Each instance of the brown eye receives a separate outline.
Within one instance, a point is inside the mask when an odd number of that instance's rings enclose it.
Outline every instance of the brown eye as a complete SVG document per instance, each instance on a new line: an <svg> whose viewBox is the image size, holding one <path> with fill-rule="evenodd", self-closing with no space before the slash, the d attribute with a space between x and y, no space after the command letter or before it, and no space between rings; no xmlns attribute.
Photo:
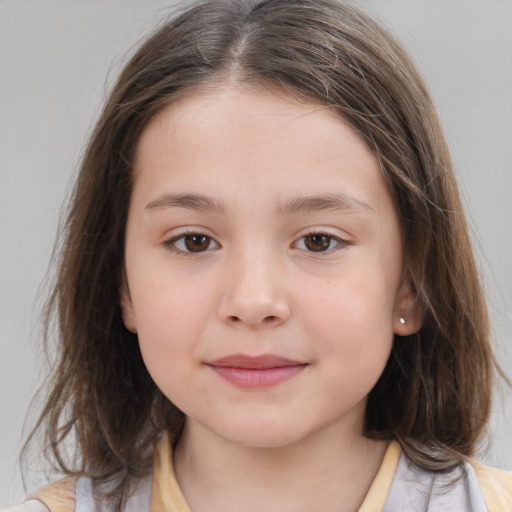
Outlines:
<svg viewBox="0 0 512 512"><path fill-rule="evenodd" d="M206 251L209 247L211 242L211 238L205 235L199 234L192 234L184 236L184 244L186 248L189 252L201 252Z"/></svg>
<svg viewBox="0 0 512 512"><path fill-rule="evenodd" d="M173 252L184 254L199 253L210 251L214 249L219 249L220 245L212 238L202 233L190 233L177 236L165 242L166 247Z"/></svg>
<svg viewBox="0 0 512 512"><path fill-rule="evenodd" d="M326 233L319 232L317 233L311 233L302 237L294 244L296 248L309 252L324 253L331 252L348 245L348 242Z"/></svg>
<svg viewBox="0 0 512 512"><path fill-rule="evenodd" d="M305 245L308 250L316 252L321 252L327 250L331 246L332 237L325 234L313 234L305 237L304 240Z"/></svg>

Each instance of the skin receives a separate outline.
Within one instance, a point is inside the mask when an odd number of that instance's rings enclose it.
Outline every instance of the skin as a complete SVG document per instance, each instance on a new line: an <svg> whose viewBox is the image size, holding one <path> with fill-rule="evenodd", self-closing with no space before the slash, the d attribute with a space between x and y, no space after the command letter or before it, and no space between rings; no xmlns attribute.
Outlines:
<svg viewBox="0 0 512 512"><path fill-rule="evenodd" d="M394 334L406 335L416 331L421 322L409 284L402 277L402 250L399 220L376 158L354 131L329 109L281 94L226 86L217 90L197 91L171 104L154 117L141 136L136 153L133 188L126 231L126 282L120 293L125 326L137 334L145 364L157 385L187 416L185 430L174 454L176 476L193 511L350 511L358 509L380 465L386 445L361 436L367 395L378 379L388 359ZM301 368L292 378L272 386L254 389L239 388L212 370L211 361L234 354L259 355L272 354L301 363ZM204 236L199 252L188 252L192 238L183 238L188 232Z"/></svg>

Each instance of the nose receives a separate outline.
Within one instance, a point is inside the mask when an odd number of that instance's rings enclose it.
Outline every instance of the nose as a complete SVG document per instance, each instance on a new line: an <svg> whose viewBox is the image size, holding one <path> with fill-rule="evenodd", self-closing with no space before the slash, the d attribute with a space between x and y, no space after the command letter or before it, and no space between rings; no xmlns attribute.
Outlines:
<svg viewBox="0 0 512 512"><path fill-rule="evenodd" d="M218 313L223 321L232 325L243 325L252 328L276 327L286 322L291 315L291 311L285 284L285 279L283 275L269 257L253 255L240 261L233 261L228 263L224 277L224 293L219 305Z"/></svg>

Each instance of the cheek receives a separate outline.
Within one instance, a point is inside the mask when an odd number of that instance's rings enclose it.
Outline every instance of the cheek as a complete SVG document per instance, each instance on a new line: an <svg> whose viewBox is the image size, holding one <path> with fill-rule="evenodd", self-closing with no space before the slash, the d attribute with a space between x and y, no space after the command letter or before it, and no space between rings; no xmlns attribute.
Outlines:
<svg viewBox="0 0 512 512"><path fill-rule="evenodd" d="M334 279L330 280L315 288L303 286L310 291L309 308L303 308L309 312L310 321L314 323L316 318L318 327L336 336L346 334L355 340L360 339L365 339L369 341L376 338L385 338L392 337L393 329L393 314L397 283L390 284L385 272L379 270L377 265L362 261L357 266L353 265Z"/></svg>
<svg viewBox="0 0 512 512"><path fill-rule="evenodd" d="M318 349L322 354L322 362L328 367L334 383L339 379L339 374L344 373L347 389L365 386L369 391L382 372L389 357L393 340L393 294L382 275L378 280L375 275L357 274L353 272L351 277L336 283L331 283L324 292L322 298L311 303L315 306L307 311L308 330Z"/></svg>
<svg viewBox="0 0 512 512"><path fill-rule="evenodd" d="M324 333L324 351L320 360L319 364L327 377L326 383L328 391L322 394L329 400L329 406L337 407L341 399L342 403L355 404L365 399L380 377L386 365L392 349L393 335L391 329L382 329L382 323L373 325L369 322L358 321L353 315L341 318L335 323L325 324Z"/></svg>
<svg viewBox="0 0 512 512"><path fill-rule="evenodd" d="M161 336L167 339L170 334L178 338L188 332L193 332L198 329L205 319L208 309L206 305L211 301L212 290L205 285L207 280L195 278L187 278L187 273L169 272L165 265L155 265L151 270L137 273L130 279L130 288L140 337L148 337Z"/></svg>
<svg viewBox="0 0 512 512"><path fill-rule="evenodd" d="M208 295L202 286L185 286L176 279L172 285L147 282L139 288L135 287L133 293L140 349L147 368L158 386L167 394L166 388L175 380L182 378L196 358L195 350L203 335L207 321L207 309Z"/></svg>
<svg viewBox="0 0 512 512"><path fill-rule="evenodd" d="M372 373L372 368L383 368L390 354L394 335L393 334L392 323L387 314L381 315L379 311L372 311L367 308L367 303L362 302L358 305L355 299L341 315L338 308L331 308L331 315L325 315L317 338L319 343L323 340L322 350L327 356L326 360L338 364L340 368L350 373Z"/></svg>

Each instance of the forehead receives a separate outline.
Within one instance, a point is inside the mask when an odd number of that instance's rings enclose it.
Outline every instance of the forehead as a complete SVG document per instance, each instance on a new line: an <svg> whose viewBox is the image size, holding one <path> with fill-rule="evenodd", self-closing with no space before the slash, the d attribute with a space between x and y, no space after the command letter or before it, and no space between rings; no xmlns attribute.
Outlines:
<svg viewBox="0 0 512 512"><path fill-rule="evenodd" d="M214 88L198 88L172 102L154 116L141 135L137 149L137 155L143 153L147 146L157 137L170 139L192 135L198 143L208 141L213 143L229 130L233 142L246 143L249 136L254 146L262 142L268 143L269 138L278 137L282 143L287 135L305 138L306 133L324 136L324 140L327 144L329 140L328 132L336 128L334 136L343 130L343 138L348 139L353 147L353 154L369 151L362 139L344 121L334 107L303 101L281 90L271 89L224 86ZM319 150L327 148L319 146Z"/></svg>
<svg viewBox="0 0 512 512"><path fill-rule="evenodd" d="M205 193L223 186L227 196L236 198L242 188L248 188L262 199L271 191L283 197L288 191L290 196L331 192L332 187L342 187L363 201L379 201L382 190L386 188L377 159L353 129L331 107L300 101L286 93L264 90L242 90L225 86L217 90L199 90L181 98L161 110L150 122L141 135L135 154L135 184L140 188L179 187Z"/></svg>

